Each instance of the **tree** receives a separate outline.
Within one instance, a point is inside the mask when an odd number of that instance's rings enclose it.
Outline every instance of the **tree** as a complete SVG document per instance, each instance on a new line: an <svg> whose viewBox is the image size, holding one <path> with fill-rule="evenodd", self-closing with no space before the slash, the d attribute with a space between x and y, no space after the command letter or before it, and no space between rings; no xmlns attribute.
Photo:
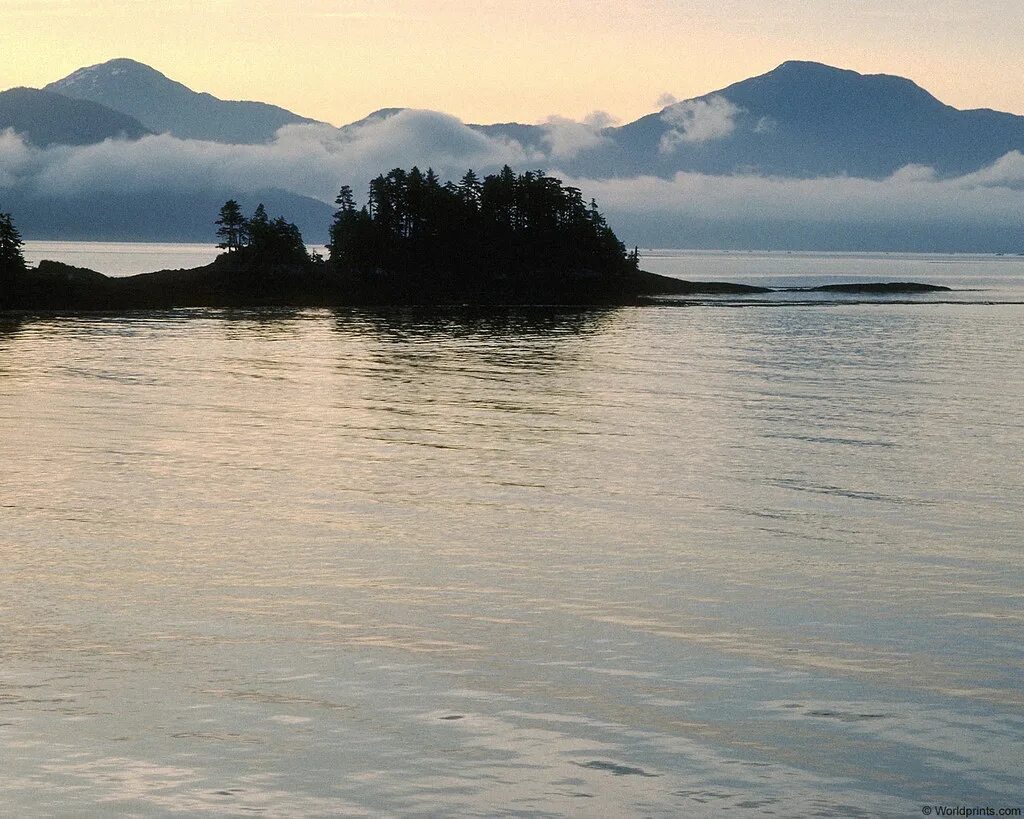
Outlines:
<svg viewBox="0 0 1024 819"><path fill-rule="evenodd" d="M259 203L251 218L247 222L247 238L249 246L255 249L258 249L266 245L271 231L271 223L265 207L263 203Z"/></svg>
<svg viewBox="0 0 1024 819"><path fill-rule="evenodd" d="M471 168L462 178L458 186L459 195L462 201L468 206L475 208L479 206L482 186L478 177Z"/></svg>
<svg viewBox="0 0 1024 819"><path fill-rule="evenodd" d="M352 188L347 185L343 185L335 201L339 209L334 213L332 223L330 227L330 240L328 246L331 259L338 264L344 258L348 264L353 261L349 252L354 240L355 227L356 223L369 218L364 209L363 215L357 212Z"/></svg>
<svg viewBox="0 0 1024 819"><path fill-rule="evenodd" d="M357 211L349 187L342 188L331 228L330 261L336 270L367 283L382 273L392 287L404 288L413 298L443 290L462 298L492 288L494 293L512 288L548 295L563 286L573 293L581 274L590 281L600 279L610 293L638 266L635 254L630 258L593 201L585 202L582 192L539 170L516 174L509 166L482 179L469 170L457 184L443 183L431 169L395 169L370 181L369 206Z"/></svg>
<svg viewBox="0 0 1024 819"><path fill-rule="evenodd" d="M221 209L217 223L220 227L217 234L225 239L218 247L227 249L231 259L230 267L234 270L266 277L282 272L308 268L319 263L318 259L308 253L298 227L280 216L274 219L270 218L263 203L259 204L251 217L247 219L243 216L236 200L229 200Z"/></svg>
<svg viewBox="0 0 1024 819"><path fill-rule="evenodd" d="M338 196L335 200L335 204L339 207L339 213L350 213L356 210L352 187L345 185L340 189Z"/></svg>
<svg viewBox="0 0 1024 819"><path fill-rule="evenodd" d="M219 217L215 223L218 227L217 234L223 241L216 246L225 250L229 253L237 250L243 246L245 242L247 229L247 222L241 211L238 201L231 199L226 202L219 211Z"/></svg>
<svg viewBox="0 0 1024 819"><path fill-rule="evenodd" d="M248 245L244 252L259 268L272 269L278 266L293 267L305 267L310 261L299 227L280 216L271 221L264 206L261 202L247 223L248 231Z"/></svg>
<svg viewBox="0 0 1024 819"><path fill-rule="evenodd" d="M23 242L20 233L15 227L10 213L0 213L0 277L6 277L24 270L26 265L22 251Z"/></svg>

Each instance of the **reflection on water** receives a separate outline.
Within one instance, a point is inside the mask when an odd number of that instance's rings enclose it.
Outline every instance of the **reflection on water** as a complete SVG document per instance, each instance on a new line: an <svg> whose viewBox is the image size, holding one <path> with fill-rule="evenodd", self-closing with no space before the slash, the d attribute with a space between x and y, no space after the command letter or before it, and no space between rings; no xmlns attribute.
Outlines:
<svg viewBox="0 0 1024 819"><path fill-rule="evenodd" d="M592 312L196 311L0 320L0 551L0 736L3 758L0 798L13 813L140 812L311 814L480 813L619 815L874 815L919 814L922 803L1014 805L1019 799L1019 749L1024 733L1020 452L1024 443L1022 308L893 305L820 308L658 308Z"/></svg>

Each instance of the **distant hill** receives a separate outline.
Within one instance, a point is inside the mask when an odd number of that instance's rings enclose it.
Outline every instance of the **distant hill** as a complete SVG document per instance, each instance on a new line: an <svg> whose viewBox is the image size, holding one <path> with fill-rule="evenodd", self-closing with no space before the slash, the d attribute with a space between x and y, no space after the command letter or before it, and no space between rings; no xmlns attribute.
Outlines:
<svg viewBox="0 0 1024 819"><path fill-rule="evenodd" d="M601 178L652 175L668 177L680 171L714 174L754 173L802 178L843 175L880 179L909 164L927 165L943 175L958 175L984 167L1012 150L1024 150L1024 117L985 109L964 111L948 106L908 79L887 75L866 75L813 62L790 61L767 73L670 106L625 125L601 129L602 142L577 154L548 160L547 167L582 177ZM117 59L79 70L45 87L49 91L99 104L133 118L151 131L227 143L262 143L271 140L278 129L287 124L316 122L278 107L259 102L224 101L205 93L198 93L143 64L127 59ZM509 122L468 126L488 136L514 140L532 152L543 152L548 144L546 126ZM60 116L40 111L36 128L60 136ZM389 118L404 109L384 108L342 130Z"/></svg>
<svg viewBox="0 0 1024 819"><path fill-rule="evenodd" d="M602 178L650 175L669 177L681 171L718 175L744 173L803 178L841 175L882 179L910 164L934 168L940 175L953 176L976 171L1014 150L1024 151L1024 117L986 109L960 110L945 104L907 78L887 75L866 75L813 62L790 61L767 73L668 107L624 125L602 129L603 144L550 164L581 177ZM469 126L486 134L515 140L532 149L544 147L545 127L518 123Z"/></svg>
<svg viewBox="0 0 1024 819"><path fill-rule="evenodd" d="M73 99L51 92L27 88L15 88L0 93L0 131L12 129L31 143L40 146L57 144L80 145L97 143L109 138L137 139L152 133L134 118L94 102Z"/></svg>
<svg viewBox="0 0 1024 819"><path fill-rule="evenodd" d="M77 99L95 102L135 118L154 132L171 134L178 137L217 141L226 143L255 144L271 141L278 129L286 125L316 122L279 107L261 102L222 100L207 93L198 93L144 64L129 59L121 58L78 70L62 79L47 85L44 89Z"/></svg>
<svg viewBox="0 0 1024 819"><path fill-rule="evenodd" d="M803 178L842 175L881 179L910 164L926 165L943 175L958 175L980 169L1013 150L1024 150L1024 117L985 109L962 111L945 104L908 79L887 75L868 75L811 62L791 61L772 71L691 100L683 101L623 126L604 130L608 145L579 155L570 165L573 171L594 176L670 175L681 170L720 175L746 172ZM680 124L689 121L711 127L724 124L717 136L701 140L699 130L687 140Z"/></svg>
<svg viewBox="0 0 1024 819"><path fill-rule="evenodd" d="M575 179L589 196L589 180L671 177L681 171L726 178L744 174L781 180L847 177L881 180L910 165L926 166L944 178L979 171L1013 151L1024 153L1024 117L985 109L958 111L905 77L864 74L812 62L790 61L769 72L669 106L627 124L590 131L584 124L558 120L543 124L505 123L467 125L476 133L521 144L524 164ZM978 204L962 209L949 193L942 212L919 208L915 218L895 219L883 201L854 217L845 215L840 192L834 209L820 218L796 207L749 210L726 199L718 215L667 205L659 213L621 187L620 200L603 202L616 229L633 244L742 248L1016 251L1024 246L1024 235L1010 216L993 220ZM41 90L15 89L0 94L0 129L12 128L37 145L89 144L120 135L135 140L152 132L237 144L267 143L284 124L315 122L278 107L258 102L228 102L195 91L138 62L120 59L81 69ZM131 192L144 181L110 169L103 189L120 191L117 195L90 191L69 200L28 189L32 174L0 191L0 205L14 213L27 236L34 238L210 240L209 213L245 189L180 192ZM481 165L517 151L492 150L448 119L437 133L429 131L431 117L409 116L394 120L394 129L365 127L400 115L404 108L383 108L341 129L339 144L356 143L350 170L343 163L336 171L358 186L365 156L379 157L380 169L412 159L402 153L441 157L448 166L472 165L483 174L497 169ZM290 200L266 205L300 226L311 240L324 239L332 207L304 196L277 191ZM1006 190L977 194L1006 210ZM292 179L279 171L265 186L290 187ZM303 163L302 146L288 146L290 161ZM309 169L318 167L318 142L309 158ZM905 184L902 178L891 182L897 192Z"/></svg>
<svg viewBox="0 0 1024 819"><path fill-rule="evenodd" d="M150 241L216 243L214 222L221 207L228 198L237 199L246 215L250 215L261 201L270 213L282 215L300 228L306 241L311 244L325 244L334 208L317 200L280 190L266 190L242 195L227 191L150 191L92 192L75 195L49 195L19 190L0 190L0 210L16 213L17 226L27 240L106 241Z"/></svg>

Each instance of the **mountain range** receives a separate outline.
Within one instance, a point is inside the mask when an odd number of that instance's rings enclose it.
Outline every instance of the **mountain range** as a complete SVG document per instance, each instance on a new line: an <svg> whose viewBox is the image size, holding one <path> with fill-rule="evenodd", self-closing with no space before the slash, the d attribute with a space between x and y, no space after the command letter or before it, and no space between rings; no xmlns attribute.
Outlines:
<svg viewBox="0 0 1024 819"><path fill-rule="evenodd" d="M90 101L77 99L49 91L26 88L16 88L0 93L0 130L11 129L35 145L46 146L57 144L74 145L93 144L107 139L122 138L132 140L154 133L134 118L104 105Z"/></svg>
<svg viewBox="0 0 1024 819"><path fill-rule="evenodd" d="M144 64L120 57L102 64L83 68L46 86L43 90L98 104L134 118L155 133L168 133L181 138L245 144L270 142L281 127L293 124L308 124L314 122L277 106L255 101L225 101L207 93L198 93Z"/></svg>
<svg viewBox="0 0 1024 819"><path fill-rule="evenodd" d="M945 175L975 171L1013 150L1024 150L1024 117L986 109L959 110L943 103L908 79L887 75L868 75L811 62L790 61L767 73L690 100L680 101L625 125L597 129L593 146L570 157L559 157L559 166L568 172L595 178L653 174L665 177L680 171L714 174L749 172L805 178L830 175L882 178L907 165L926 165ZM180 138L240 144L268 143L282 126L318 123L275 105L250 101L228 101L192 90L144 64L122 58L78 70L38 91L16 89L0 94L0 129L10 127L40 144L82 144L120 135L133 140L149 133L168 133ZM511 122L468 126L487 135L510 139L532 149L544 149L548 131L545 126ZM405 110L393 107L375 112L369 118L387 118Z"/></svg>
<svg viewBox="0 0 1024 819"><path fill-rule="evenodd" d="M799 179L845 176L881 181L908 166L926 166L942 179L982 170L1014 150L1024 152L1024 117L985 109L959 110L943 103L909 79L887 75L868 75L811 62L789 61L768 72L699 97L675 103L627 124L601 127L572 123L568 149L557 140L567 121L459 125L488 140L517 147L524 161L579 179L608 180L648 177L670 179L680 172L718 176L750 175ZM155 134L228 145L257 146L272 144L282 126L314 125L337 134L342 143L364 128L408 113L407 109L387 108L340 129L263 102L229 101L192 90L150 67L126 58L80 69L40 90L17 88L0 94L0 131L11 129L36 146L97 144L109 139L137 140ZM35 216L24 222L25 234L52 236L66 217L64 235L93 234L95 219L86 226L54 196L46 229ZM0 189L0 204L37 202L31 213L46 211L46 193ZM304 218L322 218L331 211L328 204L292 191L291 208L303 201ZM99 239L138 235L139 226L111 220ZM183 220L178 231L169 220L160 239L203 239ZM248 192L213 186L196 194L204 201ZM160 191L150 191L149 205L159 207ZM302 226L321 239L326 223L322 227Z"/></svg>

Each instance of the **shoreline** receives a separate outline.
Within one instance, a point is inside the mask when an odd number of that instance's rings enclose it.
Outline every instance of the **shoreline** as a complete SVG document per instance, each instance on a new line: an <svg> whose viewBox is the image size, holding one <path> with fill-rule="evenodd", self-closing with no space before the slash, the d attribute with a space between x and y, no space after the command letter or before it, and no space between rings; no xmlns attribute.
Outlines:
<svg viewBox="0 0 1024 819"><path fill-rule="evenodd" d="M829 284L812 287L766 287L719 281L690 281L643 271L604 276L583 270L563 272L554 277L549 271L525 271L518 275L460 283L439 273L426 280L428 287L382 270L370 276L340 276L326 265L257 268L238 266L226 253L208 265L114 277L89 269L48 260L17 274L5 293L0 293L0 310L110 311L207 307L213 308L393 306L630 306L657 303L657 297L688 296L751 296L778 293L825 293L879 295L902 295L950 292L953 288L915 282L876 282Z"/></svg>

